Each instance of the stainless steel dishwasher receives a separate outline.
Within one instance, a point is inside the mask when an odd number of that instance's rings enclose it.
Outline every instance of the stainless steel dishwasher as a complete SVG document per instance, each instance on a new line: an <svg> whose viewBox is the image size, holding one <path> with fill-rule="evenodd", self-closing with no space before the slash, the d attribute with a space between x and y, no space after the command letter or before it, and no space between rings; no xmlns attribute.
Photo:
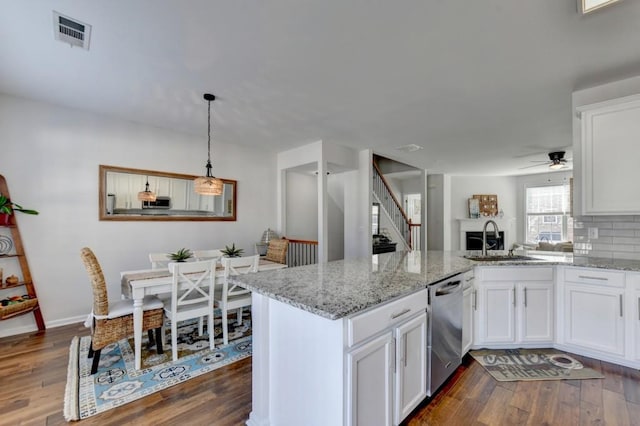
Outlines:
<svg viewBox="0 0 640 426"><path fill-rule="evenodd" d="M428 342L429 372L427 396L432 396L461 363L463 291L462 274L450 278L429 286L430 317Z"/></svg>

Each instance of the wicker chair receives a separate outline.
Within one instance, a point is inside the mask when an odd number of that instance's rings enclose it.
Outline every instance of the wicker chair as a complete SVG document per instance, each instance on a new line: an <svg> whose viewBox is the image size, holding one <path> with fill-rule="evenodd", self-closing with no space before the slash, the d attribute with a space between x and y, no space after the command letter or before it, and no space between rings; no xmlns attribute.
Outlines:
<svg viewBox="0 0 640 426"><path fill-rule="evenodd" d="M265 258L267 260L283 264L287 263L286 259L288 248L289 243L287 239L281 238L283 239L274 239L270 240Z"/></svg>
<svg viewBox="0 0 640 426"><path fill-rule="evenodd" d="M120 300L110 304L108 300L106 284L100 265L91 249L85 247L81 251L81 257L91 281L93 292L93 310L90 315L91 337L91 344L89 350L89 358L93 357L91 375L96 373L99 362L101 349L110 344L133 335L134 331L133 322L133 299ZM163 354L161 334L164 314L163 303L157 298L153 296L148 296L144 298L143 330L149 330L150 339L153 337L151 331L155 329L155 339L158 353Z"/></svg>

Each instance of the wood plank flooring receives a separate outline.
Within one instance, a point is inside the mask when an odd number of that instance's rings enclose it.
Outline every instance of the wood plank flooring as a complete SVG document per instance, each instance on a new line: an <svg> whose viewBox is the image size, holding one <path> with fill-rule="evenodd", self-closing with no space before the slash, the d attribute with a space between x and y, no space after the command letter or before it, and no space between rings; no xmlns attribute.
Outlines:
<svg viewBox="0 0 640 426"><path fill-rule="evenodd" d="M574 356L588 366L605 374L604 380L541 381L523 382L497 382L476 362L467 357L451 379L432 400L425 402L403 423L407 426L424 425L640 425L640 371L579 356ZM0 425L66 425L62 412L70 340L76 335L87 335L87 330L79 324L0 339ZM153 424L208 425L243 425L251 410L251 359L248 358L113 410L78 422L80 426L93 425Z"/></svg>

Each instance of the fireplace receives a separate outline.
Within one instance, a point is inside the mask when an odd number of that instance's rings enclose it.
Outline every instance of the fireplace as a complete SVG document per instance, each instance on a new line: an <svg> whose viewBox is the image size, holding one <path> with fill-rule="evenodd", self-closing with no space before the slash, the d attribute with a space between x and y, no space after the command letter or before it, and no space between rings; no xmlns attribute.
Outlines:
<svg viewBox="0 0 640 426"><path fill-rule="evenodd" d="M466 250L482 250L483 232L471 231L466 231ZM504 250L504 231L500 231L499 234L500 238L497 239L494 232L487 232L487 250Z"/></svg>

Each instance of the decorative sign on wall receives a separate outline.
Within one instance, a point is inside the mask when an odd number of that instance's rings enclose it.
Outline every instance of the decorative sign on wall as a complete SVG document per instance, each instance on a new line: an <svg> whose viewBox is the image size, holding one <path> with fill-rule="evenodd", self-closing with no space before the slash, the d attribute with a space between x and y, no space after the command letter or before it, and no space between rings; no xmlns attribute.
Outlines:
<svg viewBox="0 0 640 426"><path fill-rule="evenodd" d="M472 197L473 199L477 199L479 203L479 210L480 216L485 217L493 217L498 215L498 200L497 195L474 194Z"/></svg>

